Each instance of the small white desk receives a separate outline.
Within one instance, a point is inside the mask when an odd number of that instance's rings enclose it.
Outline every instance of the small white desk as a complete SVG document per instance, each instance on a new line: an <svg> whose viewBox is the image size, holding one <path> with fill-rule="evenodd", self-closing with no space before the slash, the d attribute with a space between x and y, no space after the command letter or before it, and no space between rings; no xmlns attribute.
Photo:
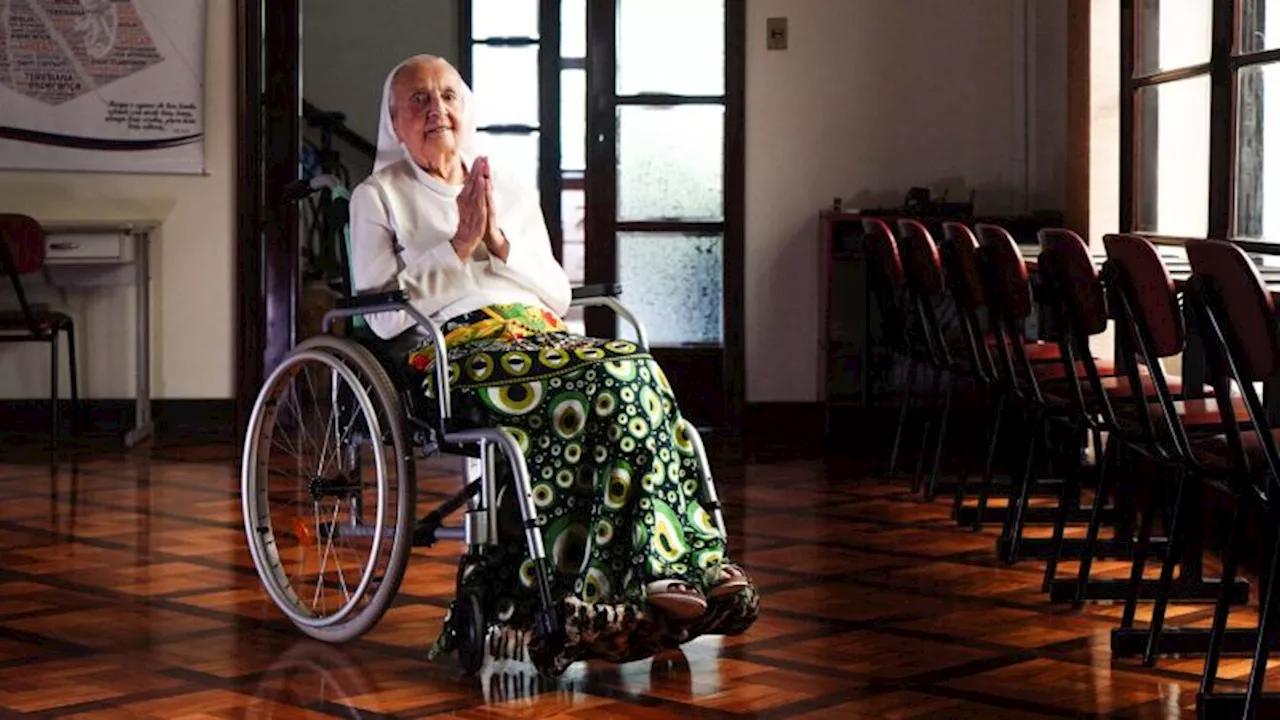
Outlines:
<svg viewBox="0 0 1280 720"><path fill-rule="evenodd" d="M72 221L51 221L40 221L46 235L46 280L54 287L61 288L133 285L135 292L135 378L136 411L134 425L124 436L125 447L132 447L153 433L150 382L151 363L150 344L150 285L149 250L152 231L159 227L159 222L150 220Z"/></svg>

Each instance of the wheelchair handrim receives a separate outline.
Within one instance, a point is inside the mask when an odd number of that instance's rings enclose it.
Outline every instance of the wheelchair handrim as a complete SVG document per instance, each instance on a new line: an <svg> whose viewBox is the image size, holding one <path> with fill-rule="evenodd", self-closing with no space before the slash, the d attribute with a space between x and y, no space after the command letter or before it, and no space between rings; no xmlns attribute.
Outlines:
<svg viewBox="0 0 1280 720"><path fill-rule="evenodd" d="M387 488L385 451L380 442L371 442L375 459L379 497L377 504L375 528L371 545L374 549L351 598L337 613L321 618L299 613L303 603L291 587L286 590L280 584L281 577L272 572L283 568L273 542L269 550L259 538L260 502L257 489L249 484L256 477L259 458L259 431L266 414L264 405L282 378L292 366L306 360L313 360L329 367L354 389L360 389L355 394L369 424L371 438L381 438L380 422L367 393L350 367L329 354L313 350L300 350L291 354L268 377L254 404L246 434L242 465L242 492L245 529L257 571L273 601L296 623L313 628L324 628L343 622L352 613L367 590L377 566L378 551L384 538ZM275 536L268 508L265 527Z"/></svg>

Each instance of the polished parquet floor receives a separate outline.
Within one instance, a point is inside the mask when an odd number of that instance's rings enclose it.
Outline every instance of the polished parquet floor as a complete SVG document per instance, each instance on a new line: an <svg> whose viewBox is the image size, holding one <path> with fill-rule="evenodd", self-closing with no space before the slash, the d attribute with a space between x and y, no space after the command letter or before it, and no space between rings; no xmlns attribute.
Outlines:
<svg viewBox="0 0 1280 720"><path fill-rule="evenodd" d="M993 561L995 528L979 533L954 528L945 502L924 503L909 496L907 484L866 477L865 464L833 459L780 458L718 461L718 484L727 508L734 555L751 571L762 592L763 616L743 637L701 639L670 655L622 666L578 665L554 682L511 670L462 679L452 658L432 663L424 657L452 594L457 544L416 551L397 603L370 635L344 646L307 641L269 604L249 561L239 511L236 447L180 444L122 453L89 453L57 463L0 459L0 717L151 718L421 718L619 717L906 718L1194 717L1200 660L1166 658L1150 670L1133 661L1111 662L1107 635L1121 613L1119 606L1091 605L1080 611L1049 604L1040 592L1042 563L1028 561L1009 568ZM1208 606L1172 607L1170 623L1208 625ZM443 466L420 465L426 488L442 490L455 481ZM1244 659L1224 659L1221 675L1227 690L1249 671ZM1121 578L1127 566L1102 562L1098 571ZM1234 613L1233 626L1249 622L1252 613Z"/></svg>

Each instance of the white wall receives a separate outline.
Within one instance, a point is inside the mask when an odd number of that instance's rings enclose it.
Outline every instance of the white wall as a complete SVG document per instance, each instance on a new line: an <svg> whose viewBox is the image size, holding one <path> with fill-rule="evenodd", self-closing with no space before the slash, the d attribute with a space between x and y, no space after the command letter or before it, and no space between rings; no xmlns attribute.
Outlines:
<svg viewBox="0 0 1280 720"><path fill-rule="evenodd" d="M164 221L152 248L153 397L161 398L220 398L233 397L235 292L234 277L234 211L235 161L234 152L235 74L234 5L233 0L209 0L205 87L207 176L170 176L21 172L0 172L0 212L19 212L50 220L152 218ZM82 295L68 295L66 308L78 324L82 396L96 398L126 398L133 394L133 296L130 288L96 290ZM47 398L49 383L47 345L0 345L0 398ZM65 397L68 388L65 369L61 387Z"/></svg>
<svg viewBox="0 0 1280 720"><path fill-rule="evenodd" d="M1054 34L1051 13L1033 12L1035 70L1028 89L1021 83L1023 0L748 0L747 93L747 303L748 399L752 401L809 401L817 398L817 212L838 195L854 206L896 204L911 185L950 187L953 199L976 187L980 213L1020 211L1027 202L1029 176L1036 205L1062 206L1060 171L1065 132L1053 116L1065 89L1063 42ZM48 173L0 173L0 211L19 211L50 218L157 216L165 222L153 250L154 396L161 398L232 397L234 379L234 21L232 0L211 0L206 82L208 177L189 177ZM355 127L373 138L378 91L386 70L409 53L428 52L457 57L452 1L430 0L436 11L375 20L364 3L308 0L305 7L306 95L322 107L347 111ZM108 349L108 339L131 338L131 301L129 291L96 293L69 306L82 328L82 390L86 397L128 397L132 392L132 350ZM48 388L46 356L39 347L0 346L0 397L41 397ZM765 18L788 16L791 48L780 53L765 50ZM1023 125L1027 90L1034 99L1029 166ZM357 27L377 27L380 41L365 45L352 41ZM387 13L425 6L427 0L402 1Z"/></svg>
<svg viewBox="0 0 1280 720"><path fill-rule="evenodd" d="M1032 206L1063 209L1065 148L1065 112L1065 13L1045 10L1031 13L1031 34L1023 34L1026 0L750 0L748 7L746 127L746 199L747 393L749 402L818 400L818 212L839 195L849 207L896 206L912 185L948 189L951 199L965 198L975 188L978 213L1020 212ZM788 17L789 50L766 50L766 18ZM1024 42L1033 56L1029 79L1023 82ZM1035 121L1027 128L1027 96Z"/></svg>

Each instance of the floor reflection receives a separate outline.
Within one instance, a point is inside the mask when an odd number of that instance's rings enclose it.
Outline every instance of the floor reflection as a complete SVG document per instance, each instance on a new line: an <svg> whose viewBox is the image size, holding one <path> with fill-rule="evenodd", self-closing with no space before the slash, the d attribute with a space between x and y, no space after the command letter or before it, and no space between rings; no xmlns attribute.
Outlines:
<svg viewBox="0 0 1280 720"><path fill-rule="evenodd" d="M0 714L144 720L198 715L218 718L621 717L917 718L1194 717L1199 658L1162 658L1154 670L1110 657L1109 632L1119 621L1119 608L1093 604L1080 611L1048 604L1040 590L1043 564L999 565L991 557L997 526L981 533L955 530L946 503L919 503L900 485L864 478L854 462L785 461L717 467L735 557L750 570L762 596L762 615L745 636L699 640L626 665L575 663L560 677L541 676L524 657L499 652L474 677L463 678L453 658L426 659L454 593L459 547L451 542L416 550L393 605L369 634L341 646L310 640L290 625L268 599L246 550L236 447L200 445L66 456L56 463L0 460ZM422 488L439 494L457 483L425 462ZM1222 664L1223 687L1239 687L1249 664L1237 658ZM1203 605L1170 607L1170 622L1207 622ZM1096 572L1124 576L1126 563L1102 562ZM1257 620L1243 608L1232 614L1233 627Z"/></svg>

